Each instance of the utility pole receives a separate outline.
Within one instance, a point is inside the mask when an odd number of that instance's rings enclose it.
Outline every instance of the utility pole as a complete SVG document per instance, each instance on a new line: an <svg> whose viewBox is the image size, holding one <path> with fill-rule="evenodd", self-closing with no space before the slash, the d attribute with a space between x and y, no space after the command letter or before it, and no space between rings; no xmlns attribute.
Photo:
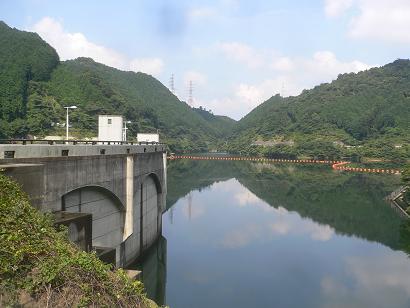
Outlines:
<svg viewBox="0 0 410 308"><path fill-rule="evenodd" d="M123 134L123 140L121 140L126 142L127 140L127 133L128 127L127 129L127 124L131 124L131 121L124 121Z"/></svg>
<svg viewBox="0 0 410 308"><path fill-rule="evenodd" d="M69 109L77 109L77 106L67 106L63 108L67 109L66 110L66 139L68 142L69 138Z"/></svg>

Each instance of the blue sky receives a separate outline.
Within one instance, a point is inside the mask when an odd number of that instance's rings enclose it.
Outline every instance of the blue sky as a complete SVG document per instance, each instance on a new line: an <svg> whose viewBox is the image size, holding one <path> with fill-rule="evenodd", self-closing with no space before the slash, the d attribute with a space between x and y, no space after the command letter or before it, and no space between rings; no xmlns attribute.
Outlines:
<svg viewBox="0 0 410 308"><path fill-rule="evenodd" d="M96 61L125 70L142 71L152 75L169 87L170 74L174 74L176 93L182 100L187 100L189 79L194 81L194 106L202 105L217 114L224 114L238 119L271 96L278 93L286 96L299 94L302 90L335 79L339 73L355 72L391 62L398 58L408 58L410 50L410 0L276 0L252 0L177 1L167 0L145 1L101 1L0 0L0 19L13 27L37 32L57 50L62 60L84 56L93 57Z"/></svg>

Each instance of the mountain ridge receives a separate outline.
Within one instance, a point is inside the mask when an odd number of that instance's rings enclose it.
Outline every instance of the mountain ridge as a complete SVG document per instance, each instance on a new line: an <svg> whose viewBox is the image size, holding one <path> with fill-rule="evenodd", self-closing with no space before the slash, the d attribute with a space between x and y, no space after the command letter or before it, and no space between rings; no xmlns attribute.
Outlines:
<svg viewBox="0 0 410 308"><path fill-rule="evenodd" d="M160 132L162 140L175 152L200 152L218 149L245 155L261 155L273 157L321 157L334 158L387 157L396 160L407 160L410 156L410 60L400 59L386 65L357 73L340 74L336 80L319 85L310 90L304 90L300 95L285 98L275 95L255 108L238 122L225 116L217 116L202 108L194 108L181 101L158 80L145 73L119 70L83 57L72 60L60 61L57 52L37 34L8 27L4 22L0 22L0 138L43 136L47 134L64 135L64 105L74 104L80 107L70 115L72 126L72 134L78 138L96 136L97 114L120 114L133 123L129 125L130 137L139 132Z"/></svg>
<svg viewBox="0 0 410 308"><path fill-rule="evenodd" d="M341 74L335 81L319 85L310 90L304 90L300 95L284 98L277 95L272 97L258 106L238 122L231 137L229 150L233 152L239 152L244 148L243 153L263 154L273 156L283 155L296 156L304 155L313 156L323 155L329 157L339 157L353 154L363 156L381 157L386 156L405 159L409 157L410 115L410 60L399 59L384 66L356 73ZM254 146L256 141L270 141L281 145L274 147L266 147ZM294 145L290 146L287 142L292 141ZM326 149L320 154L320 148Z"/></svg>
<svg viewBox="0 0 410 308"><path fill-rule="evenodd" d="M78 138L96 136L97 114L120 114L132 122L129 126L130 136L135 136L137 132L160 131L162 141L167 143L172 151L203 151L216 146L220 138L226 135L225 124L229 129L232 125L218 116L213 116L212 120L205 118L184 102L182 102L154 77L140 72L122 71L96 62L90 58L81 57L73 60L60 61L55 50L36 34L10 28L3 21L0 25L0 63L3 72L14 72L1 74L3 82L0 86L0 138L25 137L29 135L43 136L47 134L62 134L61 122L64 126L64 113L63 106L74 104L80 107L69 115L73 126L72 133ZM27 59L16 70L14 68L19 59ZM21 85L14 90L14 95L10 97L10 90L14 85ZM214 123L218 123L217 129Z"/></svg>

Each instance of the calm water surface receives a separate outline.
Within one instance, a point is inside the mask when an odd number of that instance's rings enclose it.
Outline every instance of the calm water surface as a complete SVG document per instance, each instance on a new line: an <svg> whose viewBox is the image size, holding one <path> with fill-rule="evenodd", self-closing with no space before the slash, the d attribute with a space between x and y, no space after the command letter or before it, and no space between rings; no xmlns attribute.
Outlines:
<svg viewBox="0 0 410 308"><path fill-rule="evenodd" d="M410 260L407 254L410 241L409 227L383 199L400 184L397 176L381 175L346 174L333 171L327 166L315 167L236 162L188 161L175 161L168 166L168 210L163 216L163 236L139 266L145 271L143 279L149 295L153 297L161 304L167 304L174 308L219 307L410 307Z"/></svg>

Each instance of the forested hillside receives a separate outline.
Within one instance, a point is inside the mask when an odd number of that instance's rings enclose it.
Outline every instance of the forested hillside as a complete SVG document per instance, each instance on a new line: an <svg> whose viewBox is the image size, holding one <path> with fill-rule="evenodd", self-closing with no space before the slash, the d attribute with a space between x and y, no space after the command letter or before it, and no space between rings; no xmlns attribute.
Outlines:
<svg viewBox="0 0 410 308"><path fill-rule="evenodd" d="M18 138L34 136L64 135L65 115L63 106L76 104L79 108L71 113L72 134L78 138L96 136L97 118L98 114L119 114L131 121L129 135L132 139L139 132L160 132L161 140L167 143L172 151L205 151L214 149L225 150L235 153L276 157L291 157L302 156L336 158L347 157L354 159L362 157L389 158L395 160L407 160L410 154L410 60L398 60L385 66L358 73L344 74L331 83L320 85L311 90L306 90L299 96L285 98L274 96L260 105L238 122L223 116L217 116L202 108L192 108L180 100L156 79L143 73L121 71L95 62L87 57L61 62L56 51L36 34L13 29L0 21L0 138Z"/></svg>
<svg viewBox="0 0 410 308"><path fill-rule="evenodd" d="M236 121L226 116L216 115L215 115L210 111L208 111L201 106L198 108L193 108L193 110L199 114L202 118L212 125L212 127L218 131L221 137L225 137L230 135L232 133L236 123Z"/></svg>
<svg viewBox="0 0 410 308"><path fill-rule="evenodd" d="M392 157L398 159L405 159L409 157L410 121L410 60L398 60L385 66L358 73L343 74L331 83L320 85L311 90L306 90L300 95L295 97L283 98L277 95L269 99L239 121L231 140L230 150L235 152L254 153L262 153L272 156L298 156L302 155L315 156L339 157L345 155L380 157Z"/></svg>
<svg viewBox="0 0 410 308"><path fill-rule="evenodd" d="M55 50L42 40L37 34L33 33L24 32L9 28L5 23L0 21L0 138L22 135L26 134L30 124L25 121L33 111L34 105L41 102L30 99L30 85L34 87L36 83L47 81L50 77L51 72L59 64L59 58Z"/></svg>
<svg viewBox="0 0 410 308"><path fill-rule="evenodd" d="M212 115L208 118L197 112L185 103L181 101L156 79L143 73L125 72L97 63L88 58L79 58L75 60L60 62L56 51L36 34L17 30L0 22L0 138L19 138L31 135L39 136L64 134L65 115L63 106L74 105L80 107L70 114L72 133L79 138L97 136L97 115L102 114L115 114L122 115L128 120L132 122L129 126L131 139L138 132L155 132L159 130L162 141L167 142L172 151L205 151L216 146L222 137L227 135L233 125L231 119Z"/></svg>
<svg viewBox="0 0 410 308"><path fill-rule="evenodd" d="M221 133L185 103L180 101L167 88L154 78L143 73L125 72L97 63L87 58L79 58L75 60L62 62L53 73L48 85L50 94L59 102L66 105L75 104L80 108L73 115L73 121L81 128L94 135L96 134L96 123L98 114L121 114L128 120L132 122L129 126L131 136L135 136L137 132L155 132L159 130L161 135L174 151L203 151L216 142Z"/></svg>

